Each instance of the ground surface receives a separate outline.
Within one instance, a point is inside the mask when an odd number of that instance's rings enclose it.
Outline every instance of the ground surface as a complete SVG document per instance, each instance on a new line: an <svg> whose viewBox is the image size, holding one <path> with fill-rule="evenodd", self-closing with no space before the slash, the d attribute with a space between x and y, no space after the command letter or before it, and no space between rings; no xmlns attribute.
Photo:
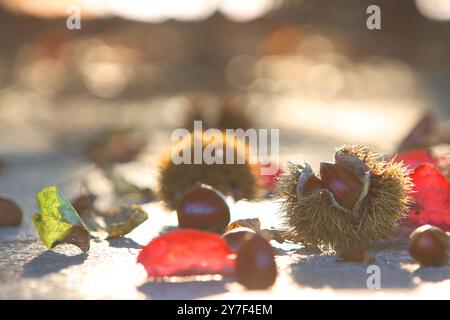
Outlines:
<svg viewBox="0 0 450 320"><path fill-rule="evenodd" d="M24 221L20 227L0 229L0 299L47 299L51 298L64 299L82 298L87 299L183 299L232 299L261 298L265 299L354 298L450 298L450 266L439 268L421 268L407 255L405 240L390 241L374 251L376 265L381 269L381 290L368 290L366 284L369 275L365 265L351 262L338 262L333 254L319 254L306 251L302 246L291 244L277 245L279 276L274 287L266 291L247 292L230 279L207 278L186 280L182 282L153 282L146 279L145 270L135 262L140 247L156 235L162 227L176 224L175 215L166 213L158 202L145 205L150 219L125 238L92 243L90 253L82 254L76 247L64 246L48 252L37 238L31 222L31 216L36 210L34 194L44 186L55 184L70 198L78 193L80 180L86 178L96 192L107 192L110 187L100 174L80 156L66 155L60 152L47 150L28 154L17 152L5 152L6 167L0 177L0 193L6 193L20 203L24 211ZM315 141L308 130L309 138L303 140L301 132L291 130L288 121L281 132L281 147L282 161L289 159L307 160L314 165L320 159L330 159L333 147L339 141L349 141L358 136L352 132L338 131L324 136L316 135ZM397 108L397 113L392 113L388 123L377 123L378 137L369 131L363 140L390 141L377 144L384 151L389 151L414 122L417 113L409 112L405 109ZM278 224L277 205L269 201L257 203L240 202L232 205L232 218L259 217L263 225L269 227ZM148 156L138 163L123 166L123 172L128 173L132 179L146 181L153 176L152 160L159 146L153 146ZM399 124L395 130L389 130L396 120ZM400 118L409 119L400 123ZM383 140L388 135L390 139Z"/></svg>

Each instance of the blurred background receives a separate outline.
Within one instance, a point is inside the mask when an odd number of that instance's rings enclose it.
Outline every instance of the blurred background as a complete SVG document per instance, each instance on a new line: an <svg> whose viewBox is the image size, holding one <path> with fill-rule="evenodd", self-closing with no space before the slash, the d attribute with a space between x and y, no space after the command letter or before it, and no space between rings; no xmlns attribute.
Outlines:
<svg viewBox="0 0 450 320"><path fill-rule="evenodd" d="M403 138L424 114L431 111L440 126L447 126L450 113L450 0L346 1L304 0L131 0L127 1L113 0L0 0L0 158L26 162L34 156L56 152L67 156L67 160L80 156L84 160L85 149L104 131L137 131L145 136L147 157L156 156L169 142L171 129L188 124L189 119L221 117L214 113L224 106L233 105L238 112L227 124L239 126L241 115L248 126L281 129L281 159L317 161L325 154L331 155L331 148L344 142L368 142L383 152L394 152ZM367 30L367 6L377 4L381 9L381 30ZM67 30L68 7L74 5L81 9L81 30Z"/></svg>
<svg viewBox="0 0 450 320"><path fill-rule="evenodd" d="M171 131L180 127L191 128L194 119L203 120L206 127L280 129L280 163L308 161L316 170L320 161L331 160L334 148L346 142L372 144L377 150L393 155L401 146L408 148L450 143L450 0L84 0L0 0L0 192L14 199L24 211L21 227L0 228L0 297L53 298L56 291L61 298L139 297L139 290L152 297L200 297L223 292L223 287L194 285L171 287L143 285L133 254L166 226L177 224L176 215L171 215L153 199L158 158L169 147ZM70 199L88 192L110 200L129 190L148 196L145 209L151 218L127 238L124 246L93 242L90 258L43 251L30 218L38 210L35 198L36 191L54 184ZM335 258L328 256L313 262L300 279L312 279L314 287L334 279L352 284L359 275L366 282L366 270L342 267L337 274ZM240 201L233 207L231 219L260 216L263 228L273 227L278 219L278 204L267 200L259 204ZM421 275L396 267L398 258L384 258L392 275L382 279L409 288ZM297 290L287 275L274 291L278 297L323 297L324 291ZM367 30L368 5L381 7L381 30ZM81 9L81 30L68 30L66 21L73 8ZM423 294L428 298L447 291L449 286L427 286ZM278 267L285 271L294 260L283 254ZM431 278L433 282L449 278L446 268L442 274Z"/></svg>

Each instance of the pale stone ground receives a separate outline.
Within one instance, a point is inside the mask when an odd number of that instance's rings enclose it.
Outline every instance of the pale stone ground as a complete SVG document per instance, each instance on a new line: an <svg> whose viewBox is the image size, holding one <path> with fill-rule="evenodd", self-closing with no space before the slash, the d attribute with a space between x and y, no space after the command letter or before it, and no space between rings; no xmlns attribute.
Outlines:
<svg viewBox="0 0 450 320"><path fill-rule="evenodd" d="M176 224L175 216L163 212L159 203L152 203L145 206L150 216L149 220L125 238L112 241L93 242L89 253L83 255L77 248L69 246L63 247L48 252L37 238L31 223L31 216L36 210L34 195L41 188L54 183L70 198L78 193L79 180L86 177L95 191L105 192L109 187L99 174L80 158L46 150L45 152L25 153L3 152L8 165L0 177L0 192L9 195L18 201L24 210L24 221L20 227L0 229L0 299L7 299L99 299L260 299L279 299L404 298L410 299L421 298L450 298L450 266L439 268L420 268L407 254L405 241L391 241L375 251L376 263L381 269L381 290L370 290L366 289L367 268L359 263L337 262L335 255L307 252L300 245L286 244L278 247L277 261L279 269L279 276L275 286L267 291L247 292L230 279L203 278L197 281L191 280L180 282L152 282L147 280L143 268L135 263L140 246L145 244L164 226ZM408 130L418 115L419 109L406 108L396 108L385 123L369 115L364 119L354 119L353 123L364 120L358 124L359 131L346 130L341 122L333 122L332 112L328 125L336 130L326 135L314 135L313 126L307 126L296 132L295 120L286 122L281 132L282 143L281 148L282 160L306 160L314 165L321 159L330 159L333 146L355 139L375 144L383 151L391 151L395 145ZM259 203L242 203L232 204L232 217L260 217L264 226L272 226L278 223L276 204L267 201ZM160 146L153 146L139 163L122 166L123 171L137 181L150 183L153 169L151 165Z"/></svg>

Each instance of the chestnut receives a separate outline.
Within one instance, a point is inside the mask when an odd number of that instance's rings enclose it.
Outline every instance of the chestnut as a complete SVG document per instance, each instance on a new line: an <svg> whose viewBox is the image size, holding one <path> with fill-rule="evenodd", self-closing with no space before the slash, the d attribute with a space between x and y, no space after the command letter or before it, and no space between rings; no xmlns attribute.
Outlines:
<svg viewBox="0 0 450 320"><path fill-rule="evenodd" d="M20 207L12 200L6 197L4 197L0 196L0 227L7 226L13 226L18 225L21 223L22 219L22 211Z"/></svg>
<svg viewBox="0 0 450 320"><path fill-rule="evenodd" d="M244 243L252 237L255 233L255 231L249 228L245 227L238 227L226 232L223 236L223 239L228 243L229 247L235 251L235 252L239 252L240 249L243 243Z"/></svg>
<svg viewBox="0 0 450 320"><path fill-rule="evenodd" d="M337 202L346 208L351 210L354 206L359 198L362 191L362 184L357 177L349 172L344 168L339 165L335 164L322 162L320 165L320 173L323 183L326 187L326 188L332 192Z"/></svg>
<svg viewBox="0 0 450 320"><path fill-rule="evenodd" d="M429 225L423 225L412 232L409 239L409 245L408 249L411 256L422 266L441 266L447 263L448 259L449 241L448 237L444 231L437 227Z"/></svg>
<svg viewBox="0 0 450 320"><path fill-rule="evenodd" d="M237 281L248 289L256 290L259 289L265 289L273 285L277 276L277 268L274 256L274 252L273 248L269 242L263 238L260 234L256 233L250 239L243 243L237 254L236 265L236 277Z"/></svg>
<svg viewBox="0 0 450 320"><path fill-rule="evenodd" d="M316 176L314 175L312 175L305 183L303 190L303 195L310 195L314 193L318 193L324 188L324 184L322 180Z"/></svg>
<svg viewBox="0 0 450 320"><path fill-rule="evenodd" d="M280 202L280 211L285 227L284 236L295 242L300 242L309 247L320 248L325 251L332 249L338 252L353 247L371 247L391 233L399 224L409 210L408 206L412 200L411 196L413 185L407 169L404 165L393 162L384 162L381 155L373 152L371 146L359 145L344 145L334 153L334 163L321 162L320 167L320 177L317 177L309 164L302 165L290 163L287 168L287 172L278 179L276 196Z"/></svg>
<svg viewBox="0 0 450 320"><path fill-rule="evenodd" d="M230 210L223 194L218 190L209 185L201 184L193 187L185 192L177 206L177 212L179 227L182 228L191 228L206 231L210 231L222 234L230 221Z"/></svg>

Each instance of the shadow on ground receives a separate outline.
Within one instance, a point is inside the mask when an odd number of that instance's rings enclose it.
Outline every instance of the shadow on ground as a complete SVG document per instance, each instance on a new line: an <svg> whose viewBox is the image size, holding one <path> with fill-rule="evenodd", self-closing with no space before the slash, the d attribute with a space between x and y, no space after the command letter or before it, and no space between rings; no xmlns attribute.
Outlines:
<svg viewBox="0 0 450 320"><path fill-rule="evenodd" d="M224 293L228 291L226 288L226 284L231 282L231 280L219 280L221 281L212 280L210 281L200 281L178 282L148 282L137 288L146 295L148 299L157 299L155 300L164 299L196 299L212 295Z"/></svg>
<svg viewBox="0 0 450 320"><path fill-rule="evenodd" d="M137 249L141 249L142 247L143 246L139 244L133 240L129 238L125 238L121 237L122 238L117 238L109 239L107 240L109 244L110 247L117 248Z"/></svg>
<svg viewBox="0 0 450 320"><path fill-rule="evenodd" d="M362 263L358 262L338 261L336 255L314 255L303 257L297 262L291 265L291 277L302 286L309 286L315 288L329 287L339 289L368 289L368 284L374 284L374 280L375 272L379 274L381 288L386 289L414 288L416 285L413 280L415 275L401 266L401 259L402 255L397 255L387 252L378 252L374 254L376 260L370 264L376 267L369 268ZM380 269L376 270L377 266Z"/></svg>
<svg viewBox="0 0 450 320"><path fill-rule="evenodd" d="M429 282L439 282L443 281L448 280L450 279L450 267L448 264L447 266L439 267L438 268L434 267L421 267L414 271L414 276L415 276L419 277L422 281Z"/></svg>
<svg viewBox="0 0 450 320"><path fill-rule="evenodd" d="M70 256L52 251L45 251L40 254L24 265L23 273L23 277L30 278L38 278L43 277L49 274L58 272L62 270L71 266L83 264L87 258L89 254L82 253L72 256Z"/></svg>

